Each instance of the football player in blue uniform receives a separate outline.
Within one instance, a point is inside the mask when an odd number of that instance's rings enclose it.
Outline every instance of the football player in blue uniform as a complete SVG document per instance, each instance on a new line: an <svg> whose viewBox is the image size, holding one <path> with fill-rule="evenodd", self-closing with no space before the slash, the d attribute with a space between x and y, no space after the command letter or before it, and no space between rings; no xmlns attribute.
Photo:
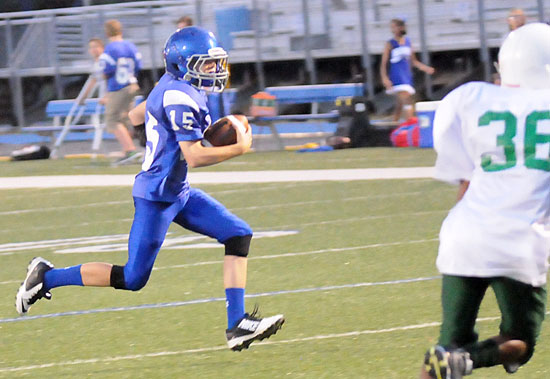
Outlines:
<svg viewBox="0 0 550 379"><path fill-rule="evenodd" d="M188 167L200 167L214 164L245 153L251 146L250 128L245 133L237 128L237 142L230 146L206 147L201 144L205 130L211 122L203 90L222 92L228 79L227 54L218 44L213 34L199 27L188 27L177 31L168 39L164 51L166 72L148 97L146 104L146 123L147 145L141 172L136 177L133 189L135 215L129 238L128 262L123 266L104 263L89 263L56 270L51 263L42 258L34 258L29 265L26 277L17 294L16 309L23 316L40 297L51 298L50 289L66 285L109 286L119 289L137 291L146 284L171 221L189 230L212 237L225 245L223 276L225 290L228 325L226 336L229 348L236 350L247 348L253 341L263 339L275 333L282 326L284 319L282 314L260 319L255 312L245 314L244 303L248 251L253 232L248 225L203 191L190 187L187 178Z"/></svg>

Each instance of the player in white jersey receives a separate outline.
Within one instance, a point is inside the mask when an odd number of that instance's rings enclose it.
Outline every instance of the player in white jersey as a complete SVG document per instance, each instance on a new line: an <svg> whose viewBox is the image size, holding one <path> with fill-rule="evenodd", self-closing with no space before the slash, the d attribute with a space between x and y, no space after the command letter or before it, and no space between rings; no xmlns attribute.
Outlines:
<svg viewBox="0 0 550 379"><path fill-rule="evenodd" d="M438 344L427 351L421 378L461 378L477 368L503 364L507 373L513 373L530 359L545 315L547 262L550 250L550 239L536 232L534 226L550 213L550 26L539 23L527 25L512 32L505 40L499 52L499 62L502 86L481 82L468 83L454 90L441 101L434 122L434 145L437 152L436 178L459 185L458 201L441 226L437 267L443 275L442 288L443 320ZM479 342L474 323L487 287L493 287L501 313L500 331L497 336Z"/></svg>

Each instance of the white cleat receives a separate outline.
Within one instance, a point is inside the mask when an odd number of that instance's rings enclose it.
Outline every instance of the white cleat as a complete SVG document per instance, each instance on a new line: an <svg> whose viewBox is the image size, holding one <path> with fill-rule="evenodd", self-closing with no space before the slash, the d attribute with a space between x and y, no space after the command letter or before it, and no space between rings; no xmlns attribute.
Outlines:
<svg viewBox="0 0 550 379"><path fill-rule="evenodd" d="M269 337L277 332L282 326L285 321L283 314L264 318L255 317L257 314L257 308L250 315L246 314L233 328L226 330L226 336L228 345L231 350L240 351L243 349L247 349L252 342L262 340Z"/></svg>
<svg viewBox="0 0 550 379"><path fill-rule="evenodd" d="M22 283L17 293L15 306L17 311L20 315L25 315L33 304L38 300L42 298L51 299L51 292L43 290L44 280L44 273L54 268L53 264L46 260L40 257L35 257L29 264L26 277Z"/></svg>

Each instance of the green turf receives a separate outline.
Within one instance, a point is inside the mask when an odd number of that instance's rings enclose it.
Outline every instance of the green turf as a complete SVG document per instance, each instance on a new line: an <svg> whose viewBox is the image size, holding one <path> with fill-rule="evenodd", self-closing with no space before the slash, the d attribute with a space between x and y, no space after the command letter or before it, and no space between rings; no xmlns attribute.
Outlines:
<svg viewBox="0 0 550 379"><path fill-rule="evenodd" d="M276 291L363 284L355 288L328 289L266 296L247 300L248 309L258 302L263 314L284 313L287 321L282 330L269 340L237 354L224 348L225 311L223 301L183 306L78 315L5 323L0 323L0 377L80 378L86 376L104 378L416 378L424 350L436 341L440 317L438 274L434 264L440 223L454 202L456 188L430 180L403 180L212 185L200 186L252 225L256 231L295 231L293 235L253 240L247 294ZM133 209L128 188L119 187L110 189L0 190L0 244L126 234L130 227ZM222 297L221 267L223 248L166 249L162 249L147 287L135 293L98 288L65 287L53 290L53 301L40 301L30 310L32 315ZM367 149L315 155L275 154L254 154L238 159L244 169L291 168L294 159L296 168L382 167L387 159L389 166L423 166L433 164L433 152L399 149L391 160L387 149ZM92 241L86 244L12 251L13 255L0 255L0 319L16 317L13 298L29 259L40 254L60 267L93 260L124 264L125 251L78 254L57 254L57 250L104 244ZM548 378L548 328L544 326L535 358L513 378ZM93 173L91 166L75 171L67 161L60 161L57 168L28 163L26 176L40 169L42 173ZM480 317L499 316L494 296L490 293L480 312ZM482 337L497 333L499 321L491 320L478 324ZM502 367L481 370L473 377L498 378L505 376ZM168 240L193 234L172 226ZM46 367L7 372L2 369L52 364ZM389 281L427 277L424 281L380 284ZM123 238L106 244L125 244Z"/></svg>

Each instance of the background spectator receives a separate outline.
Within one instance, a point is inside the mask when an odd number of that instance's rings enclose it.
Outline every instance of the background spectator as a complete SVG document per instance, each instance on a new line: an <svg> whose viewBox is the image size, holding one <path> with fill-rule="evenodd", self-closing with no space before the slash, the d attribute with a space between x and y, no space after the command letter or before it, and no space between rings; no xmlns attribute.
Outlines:
<svg viewBox="0 0 550 379"><path fill-rule="evenodd" d="M380 69L380 73L383 84L388 94L392 94L396 96L396 103L394 111L394 121L398 121L401 117L402 111L405 110L405 119L412 117L412 95L416 92L413 85L413 79L411 65L429 74L434 74L434 68L419 62L412 48L410 40L406 35L406 30L405 21L398 19L392 19L390 25L391 31L394 37L386 43L382 56ZM389 77L387 70L388 60L390 64Z"/></svg>
<svg viewBox="0 0 550 379"><path fill-rule="evenodd" d="M177 29L179 29L190 26L193 26L193 19L189 16L181 16L177 21Z"/></svg>
<svg viewBox="0 0 550 379"><path fill-rule="evenodd" d="M509 14L507 20L510 31L512 31L526 24L526 16L523 10L519 8L514 8L509 11Z"/></svg>
<svg viewBox="0 0 550 379"><path fill-rule="evenodd" d="M521 8L511 8L508 14L507 21L510 31L513 31L522 26L526 24L526 16L524 12ZM495 61L494 65L497 71L492 74L492 82L497 85L501 84L500 80L500 76L498 72L498 65Z"/></svg>
<svg viewBox="0 0 550 379"><path fill-rule="evenodd" d="M92 57L94 61L91 74L91 78L89 83L81 99L81 104L83 104L85 99L92 94L98 84L99 86L98 97L102 98L105 94L105 84L102 65L100 62L100 57L104 51L104 44L102 40L98 38L91 38L88 43L88 54Z"/></svg>

